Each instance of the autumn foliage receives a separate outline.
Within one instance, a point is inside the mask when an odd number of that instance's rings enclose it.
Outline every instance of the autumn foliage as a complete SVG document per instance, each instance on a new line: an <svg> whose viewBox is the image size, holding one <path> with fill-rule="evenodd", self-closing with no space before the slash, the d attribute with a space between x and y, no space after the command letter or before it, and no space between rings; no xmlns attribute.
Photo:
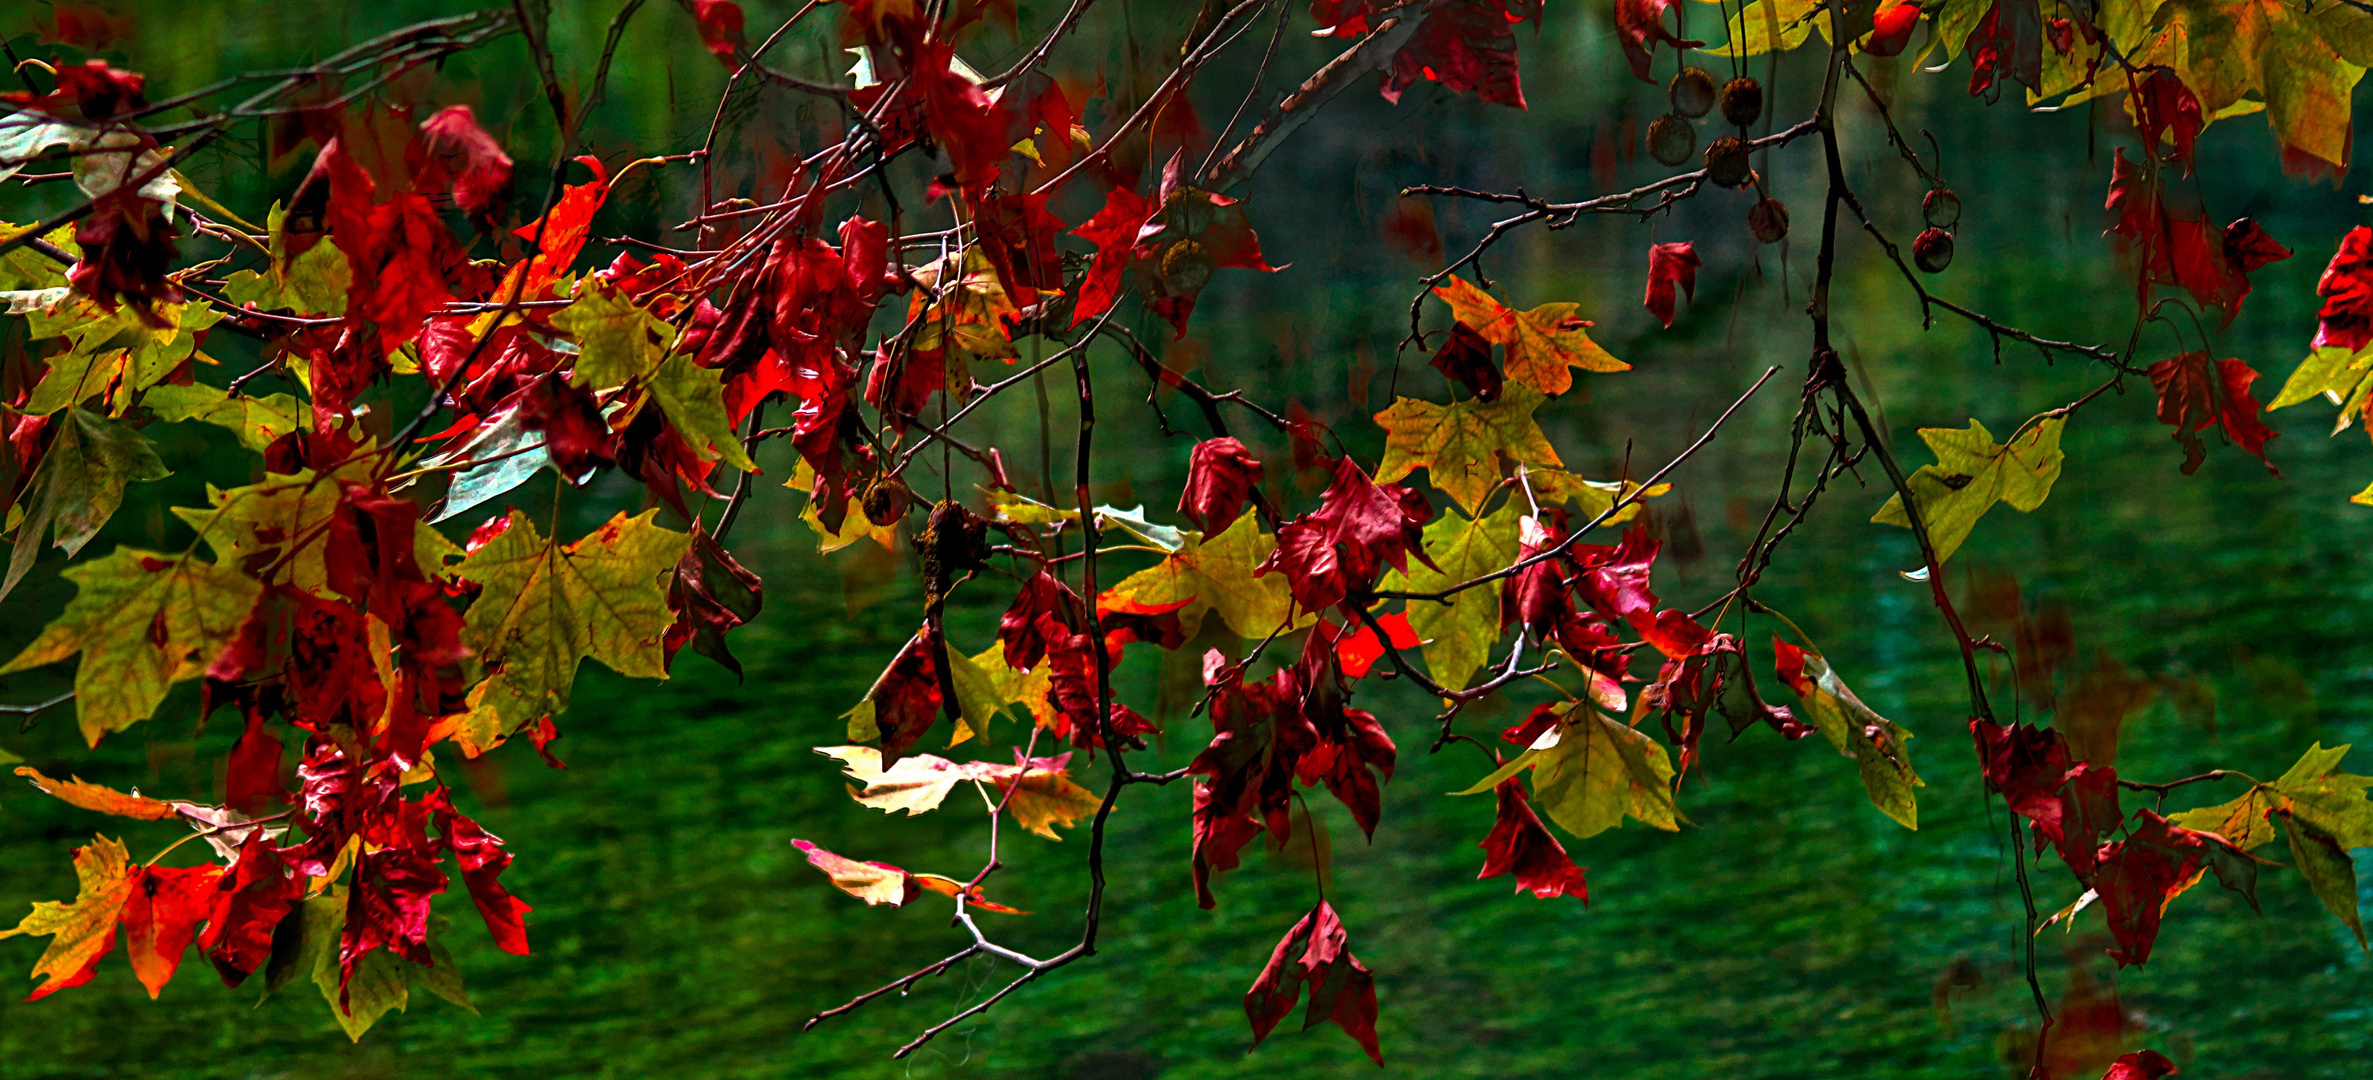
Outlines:
<svg viewBox="0 0 2373 1080"><path fill-rule="evenodd" d="M1977 528L2009 530L2052 496L2066 430L2093 409L2154 407L2192 473L2220 440L2275 467L2252 366L2215 345L2268 263L2334 247L2308 352L2263 408L2327 397L2354 423L2373 389L2373 230L2278 241L2251 219L2211 212L2190 176L2207 129L2262 110L2294 172L2327 177L2350 168L2347 98L2373 51L2362 9L2180 0L1744 3L1705 52L1670 0L1607 4L1630 77L1677 70L1650 151L1677 171L1643 188L1576 200L1420 186L1411 197L1484 200L1509 216L1413 287L1406 352L1432 365L1372 416L1384 450L1371 460L1263 386L1205 386L1115 316L1140 309L1185 338L1214 274L1296 280L1264 256L1247 177L1342 85L1371 76L1388 101L1423 82L1521 110L1524 24L1583 14L1500 0L1208 4L1149 90L1124 98L1065 63L1072 20L1029 30L1022 61L986 75L962 55L1009 4L809 4L864 63L821 83L769 65L775 33L728 0L700 0L616 25L679 18L735 80L771 80L839 108L845 128L758 199L709 197L712 147L643 157L585 154L574 108L601 95L564 92L542 27L521 8L455 16L353 47L236 109L183 118L175 92L101 60L45 63L0 119L0 181L66 168L80 194L67 212L0 231L0 287L38 347L6 382L0 481L14 542L1 598L56 547L74 597L0 674L74 663L73 715L91 745L141 723L237 725L219 800L160 799L20 768L38 791L95 814L188 824L190 841L139 854L102 833L70 854L80 889L0 934L46 936L34 998L94 979L118 943L152 997L193 951L228 986L311 981L353 1038L417 990L468 1003L442 939L457 916L534 963L535 909L504 883L515 852L453 804L448 771L517 740L551 763L585 661L648 680L683 673L687 648L739 674L733 633L763 615L764 584L728 546L747 513L802 516L825 547L912 548L924 599L867 695L786 730L838 764L859 807L914 816L978 794L992 825L978 868L945 874L797 841L821 881L867 904L951 909L957 960L985 954L1019 967L1016 981L898 1052L1097 950L1109 819L1159 814L1190 840L1194 896L1214 908L1249 846L1310 846L1310 799L1332 798L1369 837L1390 823L1395 767L1416 753L1460 753L1495 813L1474 866L1530 904L1588 903L1582 844L1611 828L1683 829L1683 780L1742 736L1830 746L1884 820L1919 827L1913 729L1872 710L1817 646L1754 592L1787 534L1848 471L1888 489L1852 513L1911 531L1924 580L1967 669L1973 762L1933 723L1918 753L1930 775L1978 776L2016 817L2038 890L2075 896L2055 920L2100 907L2120 966L2147 963L2167 909L2208 878L2254 899L2278 838L2306 884L2363 943L2350 850L2373 845L2373 779L2340 771L2344 747L2311 746L2284 776L2137 781L2068 733L1999 719L1980 657L2006 644L1971 632L1945 587L1947 564ZM1663 206L1739 188L1744 228L1818 252L1788 471L1728 589L1661 597L1651 584L1666 548L1640 520L1671 464L1592 478L1567 461L1535 415L1631 368L1596 342L1580 302L1514 294L1483 276L1481 257L1511 231ZM1837 164L1841 126L1894 123L1868 71L1917 64L1967 69L1970 95L2123 109L2132 125L2101 185L2110 254L2130 270L2137 323L2178 327L2170 354L2060 341L1942 296L1961 200L1909 139L1890 141L1925 186L1924 231L1900 242L1871 220ZM1831 341L1829 295L1838 244L1878 244L1922 315L1971 321L2003 344L2101 368L2102 388L2037 416L1918 429L1928 460L1899 465ZM1290 1016L1337 1026L1381 1065L1378 988L1320 875L1243 999L1255 1046ZM456 99L394 112L368 76L517 37L534 63L560 135L542 179ZM1266 18L1332 37L1347 51L1247 128L1199 135L1186 92L1212 57ZM1004 827L1080 843L1084 914L1077 946L1041 959L996 944L998 844L1029 843ZM135 485L165 476L154 427L211 424L254 459L173 513L191 538L177 550L86 548ZM1101 505L1091 462L1147 380L1200 413L1174 511ZM311 164L272 206L222 207L176 167L222 131L250 122ZM1045 447L973 420L978 405L1038 376L1077 400L1074 477L1021 475ZM708 204L678 235L608 239L593 224L612 195L661 176L697 178ZM1200 700L1167 730L1115 688L1116 665L1195 647ZM1668 328L1697 296L1695 244L1640 236L1643 307ZM557 498L597 481L634 488L644 506L567 536ZM1740 61L1794 48L1819 57L1826 78L1769 97ZM1555 688L1512 727L1482 724L1467 707L1515 686ZM1388 677L1423 688L1435 716L1369 710L1362 688ZM1822 185L1780 192L1764 174L1776 154L1826 154ZM1002 610L993 639L960 640L944 613L957 594ZM2200 781L2247 785L2231 801L2168 812L2139 804ZM228 374L206 350L222 334L259 341L265 366ZM1131 767L1157 732L1199 748L1175 773ZM2110 1077L2161 1077L2174 1066L2150 1051L2118 1058ZM60 22L59 40L91 49L118 29ZM522 485L549 471L555 503L520 506ZM399 153L374 152L391 114L405 118ZM956 224L915 232L919 206Z"/></svg>

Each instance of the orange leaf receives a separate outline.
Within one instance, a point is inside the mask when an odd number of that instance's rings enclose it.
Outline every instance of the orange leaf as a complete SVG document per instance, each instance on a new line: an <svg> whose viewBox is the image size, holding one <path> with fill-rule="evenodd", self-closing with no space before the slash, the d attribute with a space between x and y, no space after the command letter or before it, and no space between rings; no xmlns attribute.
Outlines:
<svg viewBox="0 0 2373 1080"><path fill-rule="evenodd" d="M1585 331L1593 323L1575 316L1578 303L1550 303L1520 312L1508 307L1464 280L1452 275L1446 284L1432 290L1450 306L1454 317L1488 341L1506 346L1506 375L1553 396L1572 387L1571 367L1600 372L1626 371L1631 366L1613 357L1589 338Z"/></svg>
<svg viewBox="0 0 2373 1080"><path fill-rule="evenodd" d="M32 767L25 766L15 769L16 774L27 778L43 792L82 809L143 820L164 820L176 816L177 811L173 803L133 794L122 793L103 786L80 781L78 777L65 781L58 781L43 775Z"/></svg>

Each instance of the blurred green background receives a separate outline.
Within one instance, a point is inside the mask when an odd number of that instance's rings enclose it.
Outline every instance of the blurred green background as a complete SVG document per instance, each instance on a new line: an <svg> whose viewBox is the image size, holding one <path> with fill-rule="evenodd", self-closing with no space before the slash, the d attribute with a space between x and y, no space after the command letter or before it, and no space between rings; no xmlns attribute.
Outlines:
<svg viewBox="0 0 2373 1080"><path fill-rule="evenodd" d="M112 957L95 983L34 1004L0 1003L0 1077L1021 1077L1094 1080L1376 1073L1340 1032L1283 1030L1250 1055L1240 995L1311 896L1307 869L1260 855L1219 881L1216 912L1191 900L1187 788L1132 790L1114 819L1114 888L1102 954L1037 983L902 1062L888 1052L1014 974L983 959L803 1035L803 1019L960 945L935 902L873 910L830 888L789 845L796 836L857 857L961 875L980 859L984 826L960 808L894 821L850 803L824 746L918 616L911 552L820 555L790 493L765 490L731 544L768 583L765 615L733 636L746 681L687 652L667 683L635 683L588 666L552 771L521 747L448 771L463 800L519 857L506 879L531 904L532 957L496 954L456 894L454 948L480 1015L422 999L351 1046L305 987L259 1005L192 962L154 1004ZM1671 835L1631 827L1570 846L1591 877L1591 904L1510 896L1508 879L1474 882L1491 802L1447 797L1481 771L1472 756L1423 754L1430 703L1373 679L1362 695L1404 746L1372 846L1329 799L1337 905L1380 988L1385 1076L2006 1077L2034 1023L2016 961L2021 912L1999 804L1985 800L1966 742L1961 676L1902 531L1866 523L1885 492L1845 483L1787 545L1760 596L1804 625L1867 702L1915 732L1922 829L1908 833L1868 807L1849 761L1761 729L1709 747L1681 797L1693 825ZM2213 714L2157 697L2128 724L2120 772L2159 780L2221 765L2271 777L2311 743L2360 740L2373 691L2371 510L2345 502L2373 476L2373 453L2316 403L2270 416L2282 478L2216 440L2191 478L2138 379L2069 423L2065 474L2039 512L1994 511L1954 563L1957 590L1975 573L2017 581L2027 613L2068 612L2075 647L2061 684L2104 661L2213 692ZM1521 29L1527 113L1417 87L1396 108L1355 87L1240 191L1278 276L1221 273L1168 360L1272 403L1299 402L1371 461L1382 437L1365 418L1399 392L1440 399L1443 384L1414 354L1394 362L1416 276L1440 264L1394 192L1421 180L1581 198L1662 175L1638 145L1664 94L1628 76L1604 4L1551 8L1539 33ZM1712 191L1646 223L1614 216L1512 237L1485 265L1516 306L1571 299L1633 372L1593 378L1540 415L1568 465L1588 475L1645 474L1677 452L1768 364L1786 368L1715 445L1680 469L1655 521L1670 550L1658 589L1688 607L1719 594L1776 481L1804 356L1818 162L1809 142L1766 163L1775 194L1797 207L1798 238L1765 248L1746 236L1744 196ZM2176 901L2148 966L2115 972L2096 915L2040 940L2044 988L2119 1015L2113 1043L2164 1050L2196 1077L2352 1077L2373 1057L2373 966L2287 868L2262 879L2262 915L2212 886ZM2049 336L2124 345L2134 308L2099 209L2120 121L2111 110L2042 115L1964 97L1961 70L1923 75L1905 59L1877 73L1907 128L1928 128L1969 209L1943 293ZM1870 244L1847 239L1836 306L1844 353L1911 464L1928 460L1912 429L1982 420L1999 435L2097 384L2095 369L2004 347L1951 322L1923 332L1907 289ZM2362 172L2315 187L2282 176L2263 120L2243 116L2205 134L2197 190L2220 220L2253 214L2298 256L2269 267L2215 350L2250 361L2268 400L2313 334L2315 274L2361 210ZM296 64L457 4L116 3L132 34L101 54L149 74L153 98L239 71ZM651 3L634 20L586 139L609 162L697 146L725 79L680 9ZM194 730L195 692L178 693L153 721L87 751L62 713L0 742L44 770L171 796L211 797L233 729ZM97 820L18 786L0 787L0 909L73 894L68 851L99 829L151 853L175 827ZM554 136L515 38L404 84L411 101L472 104L518 159L521 200L537 196ZM1125 356L1094 355L1106 401L1096 476L1111 500L1167 513L1192 436L1164 437ZM1000 897L1037 914L994 918L1000 941L1043 956L1076 939L1085 837L1009 839ZM1124 87L1173 49L1195 6L1180 0L1103 0L1053 66L1062 77ZM254 467L230 441L182 424L151 429L177 475L134 491L109 538L156 545L181 527L165 512ZM829 132L833 115L781 90L735 96L722 175L747 194ZM188 170L212 194L254 220L303 174L244 129ZM1918 228L1920 189L1849 94L1849 164L1872 211L1902 241ZM1638 306L1650 241L1693 239L1706 264L1694 302L1664 331ZM655 236L690 214L693 188L666 177L619 189L594 234ZM564 81L583 94L615 3L558 4L553 25ZM71 595L52 558L8 602L0 643L13 651ZM1196 102L1207 132L1222 125L1258 59L1265 26L1212 69ZM776 56L818 78L845 66L827 11ZM1329 55L1297 10L1265 92L1285 88ZM958 597L958 643L982 649L1006 597L987 587ZM1204 721L1175 715L1141 769L1182 765L1209 736ZM1018 394L976 422L1010 446L1035 447L1036 405ZM46 3L0 14L17 56L81 56L41 42ZM565 503L579 533L641 496L601 482ZM1491 215L1446 202L1432 224L1453 253L1474 242ZM1808 112L1818 73L1784 62L1772 87L1784 117ZM23 222L59 207L59 184L0 192L0 217ZM68 666L0 680L6 701L38 701L69 684ZM963 50L984 71L1011 60L1015 39L994 29ZM2047 911L2077 891L2056 863L2036 878ZM2143 361L2198 347L2155 326L2142 337ZM43 941L0 943L0 968L29 969ZM794 5L751 0L753 40ZM1147 701L1160 673L1134 661L1122 682ZM208 344L236 371L253 348L220 334ZM1093 211L1092 192L1055 208L1070 223ZM1045 26L1055 6L1025 2L1019 24ZM1490 702L1473 725L1515 716L1521 703ZM2192 788L2167 808L2234 795ZM1276 494L1309 503L1277 469Z"/></svg>

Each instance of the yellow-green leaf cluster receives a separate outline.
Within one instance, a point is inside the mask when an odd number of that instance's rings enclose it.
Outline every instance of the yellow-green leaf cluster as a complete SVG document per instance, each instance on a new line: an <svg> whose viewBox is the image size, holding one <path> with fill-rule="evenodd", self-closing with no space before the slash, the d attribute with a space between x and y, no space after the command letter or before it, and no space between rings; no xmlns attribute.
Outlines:
<svg viewBox="0 0 2373 1080"><path fill-rule="evenodd" d="M1405 570L1390 571L1382 584L1386 590L1432 593L1512 564L1518 556L1518 531L1524 508L1511 500L1492 513L1472 520L1447 509L1423 530L1423 548L1435 566L1412 559ZM1407 600L1405 611L1410 627L1423 643L1422 654L1434 681L1446 687L1463 689L1486 660L1490 649L1500 636L1499 587L1488 585L1465 589L1445 601Z"/></svg>
<svg viewBox="0 0 2373 1080"><path fill-rule="evenodd" d="M1940 564L1960 548L1978 521L1996 502L2006 502L2021 512L2031 512L2044 502L2060 472L2065 457L2059 447L2065 418L2050 415L2017 433L2009 445L1996 443L1982 423L1973 419L1967 429L1923 428L1918 432L1938 458L1938 464L1922 466L1908 480L1936 558ZM1900 493L1888 501L1871 521L1910 528Z"/></svg>
<svg viewBox="0 0 2373 1080"><path fill-rule="evenodd" d="M1495 402L1472 398L1445 405L1402 397L1373 418L1387 435L1386 449L1375 478L1380 482L1392 482L1425 467L1432 485L1474 515L1502 478L1502 459L1517 465L1552 468L1563 463L1532 416L1545 397L1522 383L1509 384Z"/></svg>
<svg viewBox="0 0 2373 1080"><path fill-rule="evenodd" d="M1532 747L1459 795L1488 792L1506 779L1528 769L1533 770L1533 800L1540 811L1578 837L1587 838L1620 826L1626 816L1665 831L1676 831L1682 819L1671 790L1675 774L1666 748L1650 736L1584 704L1565 705L1559 725Z"/></svg>

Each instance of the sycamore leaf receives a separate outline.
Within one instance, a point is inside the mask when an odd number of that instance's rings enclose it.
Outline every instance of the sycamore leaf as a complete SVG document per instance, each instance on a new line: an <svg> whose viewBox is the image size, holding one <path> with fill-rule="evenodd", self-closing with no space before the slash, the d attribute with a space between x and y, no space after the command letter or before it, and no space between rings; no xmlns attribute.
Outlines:
<svg viewBox="0 0 2373 1080"><path fill-rule="evenodd" d="M1608 516L1602 525L1626 524L1641 513L1641 499L1665 496L1671 489L1671 483L1661 483L1642 491L1642 485L1635 481L1591 481L1558 469L1527 469L1526 483L1539 505L1544 509L1569 504L1576 511L1576 522L1589 522L1608 512L1616 501L1637 492L1638 497L1618 511Z"/></svg>
<svg viewBox="0 0 2373 1080"><path fill-rule="evenodd" d="M1404 571L1393 571L1383 580L1385 589L1430 593L1510 565L1518 558L1518 531L1524 508L1513 500L1492 513L1471 521L1447 510L1425 528L1422 549L1434 560L1434 568L1415 561ZM1445 603L1423 600L1409 600L1404 608L1411 628L1423 643L1423 657L1434 680L1445 687L1464 688L1501 636L1500 589L1483 585L1457 593Z"/></svg>
<svg viewBox="0 0 2373 1080"><path fill-rule="evenodd" d="M675 340L675 328L637 306L622 293L588 277L571 304L552 317L552 326L575 339L580 350L569 381L576 385L603 388L616 387L650 375L660 366L662 357Z"/></svg>
<svg viewBox="0 0 2373 1080"><path fill-rule="evenodd" d="M327 1003L340 1028L355 1042L387 1012L407 1010L412 988L423 989L474 1014L478 1012L467 996L461 973L441 939L451 925L445 916L431 913L427 922L427 944L432 964L423 967L380 948L359 957L341 1000L339 950L350 899L344 886L336 886L299 902L287 925L292 927L276 939L266 975L266 997L301 978L312 982Z"/></svg>
<svg viewBox="0 0 2373 1080"><path fill-rule="evenodd" d="M816 752L839 760L852 782L851 794L860 804L889 813L903 811L911 816L938 808L958 783L978 783L992 804L1003 799L1016 821L1032 832L1058 840L1054 825L1070 826L1099 809L1102 800L1070 779L1067 772L1068 755L1011 764L983 761L959 763L931 755L907 755L883 770L879 751L867 746L818 747ZM1008 801L1005 793L1019 785Z"/></svg>
<svg viewBox="0 0 2373 1080"><path fill-rule="evenodd" d="M1827 22L1818 15L1824 10L1817 0L1752 0L1728 17L1725 43L1711 48L1725 57L1751 57L1774 51L1789 51L1801 45L1818 29L1826 40Z"/></svg>
<svg viewBox="0 0 2373 1080"><path fill-rule="evenodd" d="M201 924L207 921L217 885L225 869L211 864L182 868L149 866L135 867L130 876L129 895L122 916L129 960L135 975L155 1001L172 978Z"/></svg>
<svg viewBox="0 0 2373 1080"><path fill-rule="evenodd" d="M1875 713L1846 686L1817 650L1800 648L1774 637L1778 676L1800 697L1814 725L1841 754L1855 759L1867 794L1876 808L1907 828L1917 830L1917 805L1913 789L1924 785L1910 766L1907 742L1912 733Z"/></svg>
<svg viewBox="0 0 2373 1080"><path fill-rule="evenodd" d="M32 911L15 927L0 932L0 939L26 934L54 936L51 943L36 963L30 975L46 980L32 992L27 1001L88 982L101 959L114 948L116 926L132 891L127 851L119 841L100 836L88 846L75 849L74 863L79 885L76 898L70 902L43 901L32 904Z"/></svg>
<svg viewBox="0 0 2373 1080"><path fill-rule="evenodd" d="M171 510L206 540L222 564L272 569L271 584L285 584L322 596L330 593L323 541L342 498L341 481L367 479L371 465L358 459L325 478L307 469L288 475L272 474L257 483L227 490L208 488L209 507L175 507Z"/></svg>
<svg viewBox="0 0 2373 1080"><path fill-rule="evenodd" d="M1938 464L1923 466L1908 479L1920 506L1922 520L1939 564L1951 557L1967 538L1977 521L1997 502L2006 502L2021 512L2031 512L2044 502L2060 472L2065 455L2059 449L2064 419L2054 415L2015 435L2011 445L1996 444L1983 424L1973 419L1967 429L1922 428L1919 433L1939 459ZM1889 500L1871 520L1878 523L1910 527L1900 493Z"/></svg>
<svg viewBox="0 0 2373 1080"><path fill-rule="evenodd" d="M169 475L150 443L129 426L72 406L54 421L57 431L20 503L24 511L4 580L0 578L0 598L5 598L35 562L44 535L54 533L56 546L75 556L119 508L128 482L157 480Z"/></svg>
<svg viewBox="0 0 2373 1080"><path fill-rule="evenodd" d="M1395 482L1420 467L1427 469L1433 486L1451 497L1470 513L1477 512L1502 478L1501 459L1527 466L1557 466L1563 464L1532 415L1545 398L1521 382L1505 389L1495 402L1472 398L1445 405L1401 397L1374 418L1387 434L1386 449L1376 475L1377 482Z"/></svg>
<svg viewBox="0 0 2373 1080"><path fill-rule="evenodd" d="M2336 173L2348 170L2351 138L2348 102L2366 67L2373 66L2373 14L2345 4L2302 6L2276 0L2167 0L2158 4L2144 40L2127 50L2125 60L2139 68L2165 64L2197 96L2203 116L2214 118L2260 102L2288 161L2307 160Z"/></svg>
<svg viewBox="0 0 2373 1080"><path fill-rule="evenodd" d="M1216 612L1232 633L1257 641L1286 624L1293 607L1288 583L1277 575L1255 576L1255 569L1275 553L1275 538L1260 532L1256 516L1242 516L1214 538L1191 532L1179 532L1179 548L1159 563L1121 580L1098 598L1099 612L1148 614L1176 610L1184 634L1195 635L1206 612ZM1311 615L1301 612L1287 630L1309 623Z"/></svg>
<svg viewBox="0 0 2373 1080"><path fill-rule="evenodd" d="M978 888L967 889L960 883L941 875L912 873L886 863L859 861L836 854L805 840L793 839L792 845L802 852L813 866L827 875L835 887L872 905L904 906L926 891L953 897L962 896L971 907L1011 914L1026 914L1017 909L985 900Z"/></svg>
<svg viewBox="0 0 2373 1080"><path fill-rule="evenodd" d="M143 820L162 820L175 817L179 811L174 803L140 796L137 792L126 794L101 785L87 783L76 777L66 781L55 780L28 766L22 766L13 771L29 780L35 788L64 802L82 809Z"/></svg>
<svg viewBox="0 0 2373 1080"><path fill-rule="evenodd" d="M121 546L106 555L66 569L62 574L77 586L76 596L40 636L0 669L4 675L83 655L75 680L81 732L93 747L107 733L122 730L151 716L172 683L200 675L204 664L233 636L260 591L260 584L231 565L204 562L191 555L172 558Z"/></svg>
<svg viewBox="0 0 2373 1080"><path fill-rule="evenodd" d="M630 677L665 678L662 638L672 619L662 578L682 558L691 537L654 524L655 508L631 519L621 512L588 536L567 545L545 539L526 515L513 510L508 528L474 552L458 568L459 575L484 587L465 615L465 638L488 673L466 725L475 744L484 747L539 719L565 711L580 661L590 657Z"/></svg>
<svg viewBox="0 0 2373 1080"><path fill-rule="evenodd" d="M293 397L285 393L232 397L220 388L198 384L184 386L165 384L150 388L143 396L141 403L163 422L195 420L230 430L249 450L262 451L273 442L307 423L307 409Z"/></svg>
<svg viewBox="0 0 2373 1080"><path fill-rule="evenodd" d="M1600 373L1627 370L1631 366L1613 357L1589 338L1585 330L1593 324L1576 316L1577 303L1550 303L1519 313L1455 275L1433 291L1449 305L1455 318L1489 342L1506 346L1505 376L1553 396L1564 392L1572 386L1571 367Z"/></svg>

